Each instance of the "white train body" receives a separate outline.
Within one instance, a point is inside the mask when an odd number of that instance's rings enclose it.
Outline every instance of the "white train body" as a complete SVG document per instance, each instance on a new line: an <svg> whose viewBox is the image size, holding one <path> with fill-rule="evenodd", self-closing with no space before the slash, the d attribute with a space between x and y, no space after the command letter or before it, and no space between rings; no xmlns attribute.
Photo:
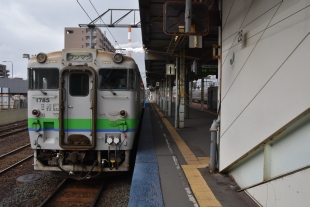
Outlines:
<svg viewBox="0 0 310 207"><path fill-rule="evenodd" d="M28 71L29 88L28 93L29 100L28 113L28 125L31 144L35 154L34 165L35 170L65 171L70 173L79 172L128 171L130 155L136 135L144 104L144 86L137 65L131 57L124 57L120 54L116 54L93 49L65 49L61 51L46 54L41 53L29 60Z"/></svg>

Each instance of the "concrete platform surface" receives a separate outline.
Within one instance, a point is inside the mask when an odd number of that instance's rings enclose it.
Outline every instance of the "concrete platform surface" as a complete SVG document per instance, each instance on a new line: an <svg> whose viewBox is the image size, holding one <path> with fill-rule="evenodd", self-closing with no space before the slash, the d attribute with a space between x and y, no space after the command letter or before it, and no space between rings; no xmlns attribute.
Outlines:
<svg viewBox="0 0 310 207"><path fill-rule="evenodd" d="M200 104L193 104L188 113L189 118L186 118L184 123L185 127L181 129L174 129L174 104L172 104L172 117L165 117L157 105L147 101L144 113L144 117L141 130L139 144L128 206L156 206L177 207L202 206L245 207L259 206L244 192L238 192L239 187L229 175L209 172L210 134L209 129L213 121L217 116L216 111L209 110L205 107L203 111L200 110Z"/></svg>

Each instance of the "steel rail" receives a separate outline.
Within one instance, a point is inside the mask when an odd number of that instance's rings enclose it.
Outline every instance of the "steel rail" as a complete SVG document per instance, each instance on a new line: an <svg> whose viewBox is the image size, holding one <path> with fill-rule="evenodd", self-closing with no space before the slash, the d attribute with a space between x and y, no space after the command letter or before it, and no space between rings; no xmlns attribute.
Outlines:
<svg viewBox="0 0 310 207"><path fill-rule="evenodd" d="M3 127L0 128L0 132L3 132L16 129L17 128L23 127L27 127L27 123L23 123L21 124L11 125Z"/></svg>
<svg viewBox="0 0 310 207"><path fill-rule="evenodd" d="M47 205L48 203L57 193L64 185L69 179L70 178L65 178L57 187L43 202L39 205L39 207L43 207Z"/></svg>
<svg viewBox="0 0 310 207"><path fill-rule="evenodd" d="M103 182L100 187L91 205L91 207L95 207L97 202L99 199L99 197L103 189L105 182Z"/></svg>
<svg viewBox="0 0 310 207"><path fill-rule="evenodd" d="M5 156L13 153L19 150L27 147L31 145L29 144L31 143L27 144L18 148L15 149L11 151L4 154L0 155L0 158L5 157Z"/></svg>
<svg viewBox="0 0 310 207"><path fill-rule="evenodd" d="M14 126L27 125L28 121L27 120L23 120L23 121L16 122L8 124L4 124L0 126L0 129L7 127Z"/></svg>
<svg viewBox="0 0 310 207"><path fill-rule="evenodd" d="M1 171L0 170L0 174L1 174L6 171L12 168L21 163L30 158L34 156L35 155L31 155L18 162L8 167Z"/></svg>
<svg viewBox="0 0 310 207"><path fill-rule="evenodd" d="M48 206L51 201L67 183L67 182L72 179L68 178L65 178L57 187L39 206L40 207ZM99 187L97 192L91 204L90 205L91 207L95 207L100 197L100 195L105 185L105 182L103 182L100 187ZM70 202L69 200L68 202Z"/></svg>
<svg viewBox="0 0 310 207"><path fill-rule="evenodd" d="M21 129L17 130L16 130L12 132L4 133L6 134L1 134L0 137L1 138L11 135L17 133L28 130L28 127L24 128Z"/></svg>

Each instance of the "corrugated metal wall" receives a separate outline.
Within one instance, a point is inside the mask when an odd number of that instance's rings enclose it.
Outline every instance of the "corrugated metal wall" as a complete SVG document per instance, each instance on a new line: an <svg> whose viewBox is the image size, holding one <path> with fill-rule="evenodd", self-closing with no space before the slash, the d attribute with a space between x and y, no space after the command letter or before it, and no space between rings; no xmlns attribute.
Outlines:
<svg viewBox="0 0 310 207"><path fill-rule="evenodd" d="M0 87L3 88L9 88L9 93L12 94L27 94L28 87L27 82L27 80L16 79L4 78L0 78Z"/></svg>

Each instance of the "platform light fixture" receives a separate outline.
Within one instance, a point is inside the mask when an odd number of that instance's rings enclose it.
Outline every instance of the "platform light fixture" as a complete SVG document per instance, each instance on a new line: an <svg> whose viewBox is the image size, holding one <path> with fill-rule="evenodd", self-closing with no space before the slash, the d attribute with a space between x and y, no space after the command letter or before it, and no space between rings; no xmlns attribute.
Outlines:
<svg viewBox="0 0 310 207"><path fill-rule="evenodd" d="M23 58L31 59L30 58L30 54L23 54Z"/></svg>

